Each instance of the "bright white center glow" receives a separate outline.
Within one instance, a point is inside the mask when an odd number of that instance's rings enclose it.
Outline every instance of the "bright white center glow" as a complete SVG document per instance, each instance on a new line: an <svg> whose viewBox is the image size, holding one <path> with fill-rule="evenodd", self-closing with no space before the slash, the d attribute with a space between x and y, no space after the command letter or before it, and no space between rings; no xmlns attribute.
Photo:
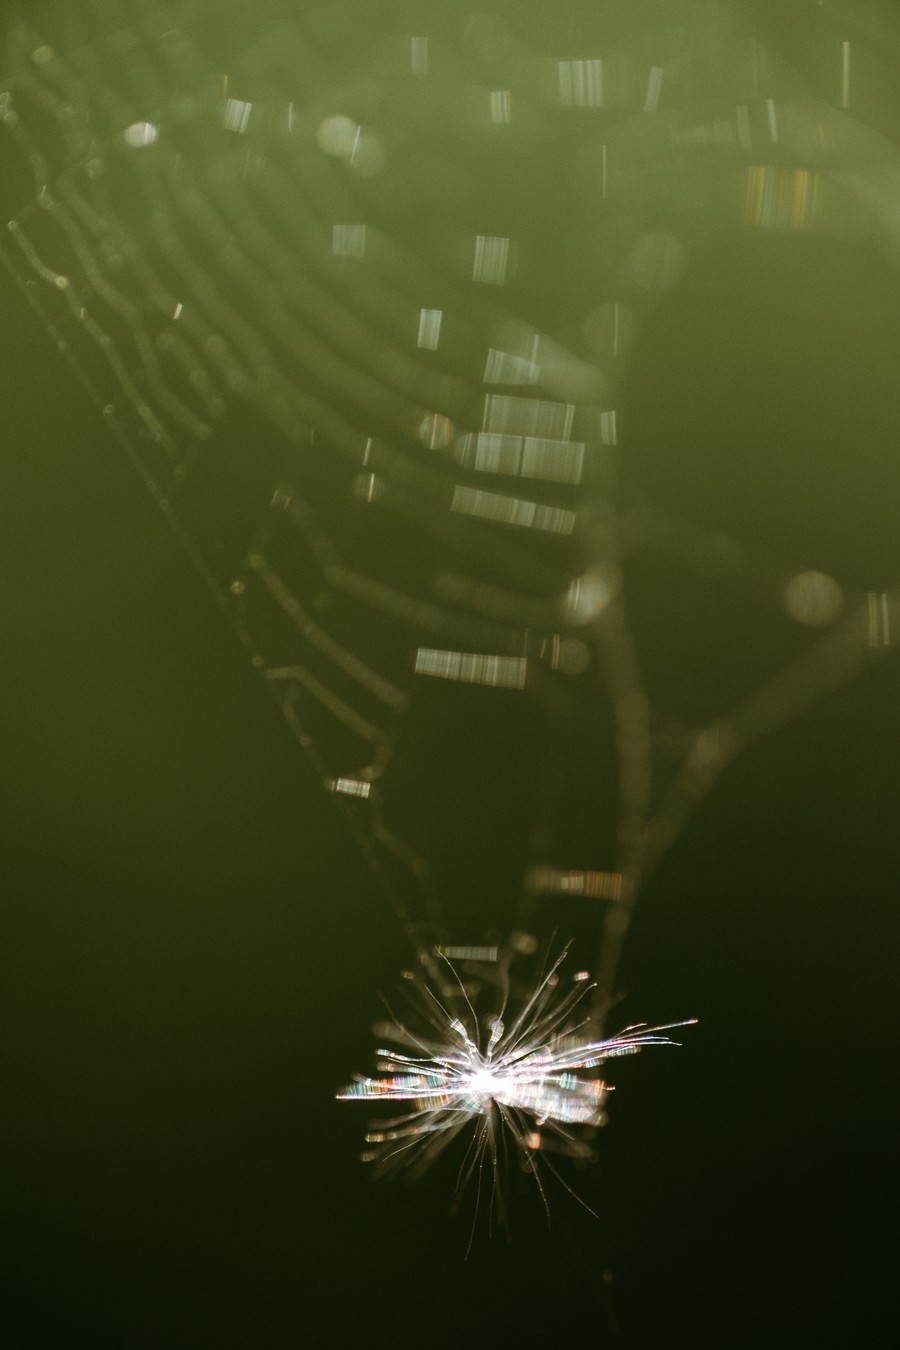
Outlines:
<svg viewBox="0 0 900 1350"><path fill-rule="evenodd" d="M473 1094L481 1096L494 1097L500 1089L500 1082L486 1066L473 1071L469 1078L469 1088Z"/></svg>

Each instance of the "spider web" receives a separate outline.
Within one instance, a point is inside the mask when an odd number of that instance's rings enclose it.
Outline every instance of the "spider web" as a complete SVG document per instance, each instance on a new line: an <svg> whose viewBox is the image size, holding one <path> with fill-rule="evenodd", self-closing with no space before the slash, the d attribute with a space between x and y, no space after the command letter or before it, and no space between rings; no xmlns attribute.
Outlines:
<svg viewBox="0 0 900 1350"><path fill-rule="evenodd" d="M509 24L445 4L438 15L408 7L260 5L192 1L156 6L98 3L42 8L40 29L14 24L0 94L0 125L10 146L3 255L194 559L328 791L338 800L423 962L436 942L465 959L518 929L599 937L597 1007L609 1005L632 906L697 805L734 757L890 652L900 624L900 586L834 576L808 557L786 558L729 528L658 503L628 468L628 417L621 414L631 349L689 266L746 238L872 241L894 259L898 161L877 80L857 99L854 64L872 36L850 42L810 15L809 44L818 77L776 60L732 6L615 6L553 11L522 5ZM721 610L772 625L775 639L689 717L666 705L637 618L647 575L714 593Z"/></svg>

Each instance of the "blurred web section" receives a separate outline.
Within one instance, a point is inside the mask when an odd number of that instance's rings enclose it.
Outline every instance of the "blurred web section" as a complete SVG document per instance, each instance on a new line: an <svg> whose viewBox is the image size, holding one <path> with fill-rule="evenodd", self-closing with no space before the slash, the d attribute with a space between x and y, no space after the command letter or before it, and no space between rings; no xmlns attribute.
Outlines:
<svg viewBox="0 0 900 1350"><path fill-rule="evenodd" d="M585 926L599 936L598 1007L609 1004L631 905L699 801L734 757L894 649L900 629L900 586L862 590L810 564L762 552L650 499L628 473L627 422L619 408L631 349L690 265L735 236L867 239L897 259L899 159L876 80L864 82L874 35L842 13L837 31L811 12L806 33L818 82L773 56L740 6L606 5L559 24L566 55L547 50L545 7L521 6L506 20L422 7L427 34L358 6L240 5L199 0L153 5L98 3L41 6L41 31L13 24L0 100L6 227L2 254L189 550L327 788L343 803L419 952L526 923L554 925L560 899L587 901ZM761 675L756 661L698 720L683 720L651 699L629 599L631 576L651 558L775 623L779 637ZM421 783L446 802L447 782L486 813L522 815L516 903L471 915L434 859L439 822L422 825ZM482 796L473 762L452 765L451 740L494 754L524 737L536 767L530 779ZM566 766L572 732L617 769L586 805ZM561 825L576 793L585 822L577 839ZM528 718L509 711L509 699L528 701Z"/></svg>

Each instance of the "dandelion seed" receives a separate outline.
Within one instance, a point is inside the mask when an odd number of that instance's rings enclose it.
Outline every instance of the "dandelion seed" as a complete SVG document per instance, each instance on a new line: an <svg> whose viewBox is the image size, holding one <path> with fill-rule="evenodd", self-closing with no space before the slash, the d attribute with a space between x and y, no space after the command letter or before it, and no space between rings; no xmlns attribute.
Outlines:
<svg viewBox="0 0 900 1350"><path fill-rule="evenodd" d="M425 984L415 986L419 1028L394 1016L377 1029L391 1045L377 1050L377 1076L359 1078L336 1094L339 1099L411 1103L408 1112L371 1127L363 1157L385 1170L409 1165L422 1173L469 1126L473 1131L462 1175L463 1183L489 1163L496 1183L498 1158L510 1142L521 1163L538 1179L536 1157L549 1151L590 1159L593 1153L578 1128L603 1124L605 1099L611 1089L596 1072L607 1060L638 1052L647 1046L677 1044L664 1033L691 1021L655 1026L634 1024L608 1040L592 1038L584 999L593 986L580 971L566 989L557 974L567 954L564 950L515 1008L508 989L502 992L499 1011L479 1020L471 995L453 965L444 957L452 981L440 996Z"/></svg>

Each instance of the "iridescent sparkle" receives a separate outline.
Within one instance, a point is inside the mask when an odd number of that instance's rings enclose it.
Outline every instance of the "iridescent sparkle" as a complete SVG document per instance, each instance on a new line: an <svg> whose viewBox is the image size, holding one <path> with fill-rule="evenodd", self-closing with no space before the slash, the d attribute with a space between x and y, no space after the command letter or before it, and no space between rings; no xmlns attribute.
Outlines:
<svg viewBox="0 0 900 1350"><path fill-rule="evenodd" d="M566 955L565 950L522 997L516 1010L508 990L501 995L499 1012L479 1020L470 991L453 965L443 957L453 983L439 996L425 984L414 985L423 1030L419 1032L395 1016L377 1029L395 1048L377 1049L377 1077L360 1077L337 1093L338 1099L411 1103L408 1112L383 1122L366 1136L369 1147L362 1157L384 1168L410 1165L423 1172L466 1127L473 1127L463 1180L489 1163L494 1172L507 1143L536 1177L536 1153L549 1150L588 1159L593 1153L578 1128L602 1125L609 1087L596 1072L607 1060L638 1052L647 1046L677 1044L664 1033L691 1021L655 1026L635 1023L610 1039L594 1038L584 999L593 986L581 972L563 989L558 973Z"/></svg>

